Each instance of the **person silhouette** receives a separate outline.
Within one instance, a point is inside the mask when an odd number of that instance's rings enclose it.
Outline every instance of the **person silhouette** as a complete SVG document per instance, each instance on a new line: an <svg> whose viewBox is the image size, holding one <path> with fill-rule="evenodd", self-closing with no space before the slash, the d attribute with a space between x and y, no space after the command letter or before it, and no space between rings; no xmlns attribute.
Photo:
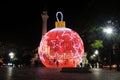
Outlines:
<svg viewBox="0 0 120 80"><path fill-rule="evenodd" d="M59 66L59 62L57 60L56 62L57 68Z"/></svg>

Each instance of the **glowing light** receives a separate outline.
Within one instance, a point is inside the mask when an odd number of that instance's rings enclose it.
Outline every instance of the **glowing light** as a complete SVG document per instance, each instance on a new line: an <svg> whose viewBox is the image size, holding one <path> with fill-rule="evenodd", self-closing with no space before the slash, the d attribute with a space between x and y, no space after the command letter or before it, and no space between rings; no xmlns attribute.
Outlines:
<svg viewBox="0 0 120 80"><path fill-rule="evenodd" d="M10 52L9 55L11 59L14 58L14 53L12 52Z"/></svg>
<svg viewBox="0 0 120 80"><path fill-rule="evenodd" d="M95 50L95 54L98 55L99 54L98 50Z"/></svg>
<svg viewBox="0 0 120 80"><path fill-rule="evenodd" d="M40 56L40 59L45 66L48 67L76 67L79 62L81 61L84 51L84 46L82 40L78 34L74 31L68 28L55 28L49 31L43 36L41 41L40 44L39 49L38 47L38 52Z"/></svg>
<svg viewBox="0 0 120 80"><path fill-rule="evenodd" d="M102 30L108 34L112 34L113 31L112 28L108 27Z"/></svg>

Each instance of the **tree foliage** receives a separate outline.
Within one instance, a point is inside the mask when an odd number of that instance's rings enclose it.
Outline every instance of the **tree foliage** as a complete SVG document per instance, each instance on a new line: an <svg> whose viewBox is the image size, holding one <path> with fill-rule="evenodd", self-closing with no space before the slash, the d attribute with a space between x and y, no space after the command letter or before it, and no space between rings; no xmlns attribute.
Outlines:
<svg viewBox="0 0 120 80"><path fill-rule="evenodd" d="M103 41L101 40L95 40L91 45L92 48L94 49L98 49L103 48Z"/></svg>

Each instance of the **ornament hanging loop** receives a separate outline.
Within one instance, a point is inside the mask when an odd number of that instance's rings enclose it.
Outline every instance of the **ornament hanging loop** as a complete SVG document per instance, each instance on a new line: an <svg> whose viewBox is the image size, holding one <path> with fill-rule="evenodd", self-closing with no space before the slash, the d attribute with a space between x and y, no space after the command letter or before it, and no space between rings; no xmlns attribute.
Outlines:
<svg viewBox="0 0 120 80"><path fill-rule="evenodd" d="M56 17L57 21L55 23L55 27L58 28L65 28L66 24L65 26L65 21L63 21L63 16L62 12L58 11L56 14ZM60 20L58 17L59 13L60 15Z"/></svg>
<svg viewBox="0 0 120 80"><path fill-rule="evenodd" d="M63 21L63 16L62 12L58 11L56 14L56 18L58 22ZM58 14L62 15L61 16L61 20L58 19Z"/></svg>

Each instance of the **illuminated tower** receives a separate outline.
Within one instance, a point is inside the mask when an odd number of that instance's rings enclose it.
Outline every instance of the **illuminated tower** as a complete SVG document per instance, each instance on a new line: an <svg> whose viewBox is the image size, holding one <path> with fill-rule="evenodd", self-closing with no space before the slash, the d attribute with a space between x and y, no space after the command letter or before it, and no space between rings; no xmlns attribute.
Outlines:
<svg viewBox="0 0 120 80"><path fill-rule="evenodd" d="M41 13L42 21L42 37L47 31L47 21L49 17L47 13L47 11L43 11L42 15Z"/></svg>

